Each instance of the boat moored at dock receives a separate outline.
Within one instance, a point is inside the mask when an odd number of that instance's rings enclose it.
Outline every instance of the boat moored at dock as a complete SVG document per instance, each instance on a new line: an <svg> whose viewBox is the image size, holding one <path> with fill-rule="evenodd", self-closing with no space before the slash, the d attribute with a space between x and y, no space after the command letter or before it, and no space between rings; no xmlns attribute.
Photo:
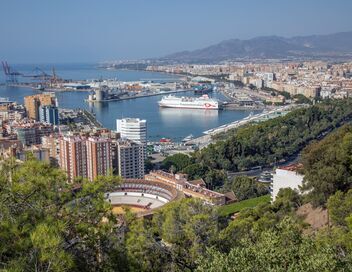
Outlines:
<svg viewBox="0 0 352 272"><path fill-rule="evenodd" d="M173 108L198 109L217 110L220 108L220 104L218 100L211 98L207 95L202 95L202 96L198 98L190 97L177 97L173 95L167 95L169 96L164 96L161 101L158 102L158 103L160 107Z"/></svg>

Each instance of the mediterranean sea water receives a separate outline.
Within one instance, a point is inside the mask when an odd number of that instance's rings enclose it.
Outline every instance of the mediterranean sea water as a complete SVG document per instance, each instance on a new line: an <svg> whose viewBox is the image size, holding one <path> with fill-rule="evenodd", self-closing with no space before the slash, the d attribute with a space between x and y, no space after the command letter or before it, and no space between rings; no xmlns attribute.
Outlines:
<svg viewBox="0 0 352 272"><path fill-rule="evenodd" d="M224 110L218 111L208 110L159 108L157 102L163 97L159 96L154 96L127 100L96 103L91 103L85 102L89 92L58 92L56 95L59 102L59 107L64 108L76 109L77 108L86 109L96 114L96 118L106 127L110 129L116 129L116 119L128 117L137 117L147 120L148 134L148 140L152 141L156 141L163 137L170 138L174 141L179 141L191 134L195 136L201 136L203 131L237 120L244 118L250 114L250 111L236 110ZM122 81L152 80L155 81L172 81L179 80L178 76L169 74L141 71L119 70L107 70L99 69L93 64L59 64L51 65L39 65L41 70L51 74L51 67L55 66L56 74L62 78L78 80L89 79L111 79L115 78ZM0 97L7 97L19 103L23 103L23 97L37 93L39 92L29 88L20 88L14 87L0 86ZM13 68L20 72L28 74L38 72L35 70L36 65L14 65ZM221 100L227 100L220 93L214 92L211 96ZM183 96L196 96L191 92L186 92L178 95ZM0 78L1 83L5 82L5 77L1 73Z"/></svg>

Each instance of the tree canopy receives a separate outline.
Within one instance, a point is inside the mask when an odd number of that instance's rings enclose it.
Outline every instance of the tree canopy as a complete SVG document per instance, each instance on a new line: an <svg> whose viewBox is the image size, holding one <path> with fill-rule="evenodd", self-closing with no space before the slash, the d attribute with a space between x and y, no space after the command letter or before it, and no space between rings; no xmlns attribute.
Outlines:
<svg viewBox="0 0 352 272"><path fill-rule="evenodd" d="M208 254L198 260L199 265L196 271L239 271L252 271L276 271L280 272L291 271L341 271L342 268L346 271L352 268L350 263L335 252L335 247L329 243L321 244L317 243L314 239L304 236L301 231L289 217L284 219L273 228L264 231L259 234L258 238L254 240L247 237L239 238L240 245L232 248L229 253L222 253L214 249L209 249Z"/></svg>
<svg viewBox="0 0 352 272"><path fill-rule="evenodd" d="M258 182L256 180L254 177L242 176L236 176L238 177L234 177L231 181L226 181L222 189L223 192L232 191L234 192L236 196L239 201L264 195L268 193L269 191L268 186Z"/></svg>
<svg viewBox="0 0 352 272"><path fill-rule="evenodd" d="M191 160L189 156L188 156L184 154L181 153L177 154L170 156L163 160L162 165L161 167L166 170L168 171L173 167L174 172L176 172L180 171L186 167L191 164Z"/></svg>
<svg viewBox="0 0 352 272"><path fill-rule="evenodd" d="M325 204L330 196L338 190L346 191L348 189L352 187L352 126L346 125L322 140L309 145L304 151L302 155L302 161L304 168L304 180L303 189L308 192L307 197L314 205L321 205Z"/></svg>
<svg viewBox="0 0 352 272"><path fill-rule="evenodd" d="M257 166L264 166L273 165L284 159L290 158L295 155L300 151L310 142L315 139L319 139L327 133L340 126L352 118L352 99L349 100L326 102L305 108L295 110L282 117L275 118L261 123L251 125L226 133L226 140L217 142L203 149L195 154L195 161L203 165L208 166L214 169L224 169L230 171L242 171Z"/></svg>
<svg viewBox="0 0 352 272"><path fill-rule="evenodd" d="M71 271L80 270L91 271L115 267L112 256L119 253L118 239L113 234L118 231L116 217L112 214L110 204L104 200L104 192L120 182L118 178L107 178L99 177L95 182L81 181L82 190L75 190L74 185L66 183L66 178L63 172L46 164L31 159L19 165L13 160L3 161L0 172L0 267L9 271Z"/></svg>

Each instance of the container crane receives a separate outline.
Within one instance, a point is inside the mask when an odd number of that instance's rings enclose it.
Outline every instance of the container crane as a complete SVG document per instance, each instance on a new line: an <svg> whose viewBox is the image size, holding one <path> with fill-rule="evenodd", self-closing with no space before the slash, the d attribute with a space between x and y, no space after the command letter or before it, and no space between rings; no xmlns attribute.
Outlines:
<svg viewBox="0 0 352 272"><path fill-rule="evenodd" d="M23 75L22 74L14 70L8 65L7 61L2 61L2 65L3 69L6 79L6 83L17 83L18 81L17 76Z"/></svg>

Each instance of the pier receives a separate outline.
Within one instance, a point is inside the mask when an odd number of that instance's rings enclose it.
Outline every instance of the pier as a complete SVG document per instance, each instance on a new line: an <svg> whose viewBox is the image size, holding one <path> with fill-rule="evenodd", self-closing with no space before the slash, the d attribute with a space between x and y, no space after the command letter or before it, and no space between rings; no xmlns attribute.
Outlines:
<svg viewBox="0 0 352 272"><path fill-rule="evenodd" d="M104 126L97 120L93 114L86 110L83 110L83 114L91 123L92 124L96 127L99 128L103 128Z"/></svg>
<svg viewBox="0 0 352 272"><path fill-rule="evenodd" d="M181 93L191 91L190 89L180 89L178 90L164 92L150 93L151 94L136 95L125 97L114 98L110 99L98 100L94 100L86 99L87 102L94 102L92 103L101 102L119 101L133 99L139 98L156 96L174 94Z"/></svg>

